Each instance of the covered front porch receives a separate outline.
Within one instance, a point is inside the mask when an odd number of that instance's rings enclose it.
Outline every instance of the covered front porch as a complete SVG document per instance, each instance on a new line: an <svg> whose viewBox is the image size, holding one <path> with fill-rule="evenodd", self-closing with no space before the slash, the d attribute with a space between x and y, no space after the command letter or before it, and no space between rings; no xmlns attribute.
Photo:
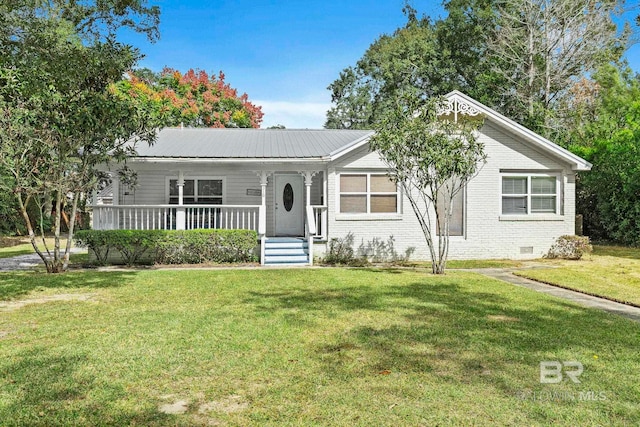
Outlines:
<svg viewBox="0 0 640 427"><path fill-rule="evenodd" d="M327 239L326 171L321 166L304 170L295 170L288 165L270 170L247 169L247 165L197 165L187 168L148 162L136 165L137 185L133 186L121 182L117 173L111 173L110 194L95 194L93 205L93 228L98 230L117 229L145 230L236 229L254 230L258 234L261 264L313 264L313 243Z"/></svg>

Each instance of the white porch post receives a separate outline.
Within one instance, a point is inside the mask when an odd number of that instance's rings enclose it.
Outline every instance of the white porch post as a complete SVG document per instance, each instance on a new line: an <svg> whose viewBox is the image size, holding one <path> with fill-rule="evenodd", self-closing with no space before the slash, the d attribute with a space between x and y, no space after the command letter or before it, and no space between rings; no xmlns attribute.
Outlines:
<svg viewBox="0 0 640 427"><path fill-rule="evenodd" d="M313 176L318 172L312 171L298 172L303 175L306 189L306 207L305 211L306 219L306 232L308 241L309 261L309 265L313 265L313 249L314 237L316 230L315 219L313 214L313 210L311 206L311 189ZM310 227L311 223L314 226Z"/></svg>
<svg viewBox="0 0 640 427"><path fill-rule="evenodd" d="M97 217L99 216L99 208L96 208L98 200L97 195L98 193L96 188L95 187L92 191L91 198L91 204L92 208L90 212L91 225L92 229L96 230L99 222L99 221Z"/></svg>
<svg viewBox="0 0 640 427"><path fill-rule="evenodd" d="M120 185L119 181L119 177L117 173L114 172L110 174L110 175L112 183L112 195L113 199L112 204L114 205L118 205L120 204L119 189Z"/></svg>
<svg viewBox="0 0 640 427"><path fill-rule="evenodd" d="M323 195L322 204L327 207L321 210L321 235L324 240L328 240L328 229L327 231L328 223L328 183L327 170L325 169L322 174Z"/></svg>
<svg viewBox="0 0 640 427"><path fill-rule="evenodd" d="M271 173L265 171L261 171L257 173L257 174L260 179L261 193L261 203L259 211L258 233L260 240L260 262L263 266L265 262L265 252L266 230L266 190L268 183L268 178Z"/></svg>
<svg viewBox="0 0 640 427"><path fill-rule="evenodd" d="M176 209L176 230L186 230L186 218L184 204L184 172L180 169L178 176L177 187L178 185L178 206Z"/></svg>
<svg viewBox="0 0 640 427"><path fill-rule="evenodd" d="M119 176L117 172L111 172L112 190L112 204L115 206L120 205L120 183ZM111 226L111 229L120 229L119 223L120 221L120 210L116 209L113 209L113 214Z"/></svg>

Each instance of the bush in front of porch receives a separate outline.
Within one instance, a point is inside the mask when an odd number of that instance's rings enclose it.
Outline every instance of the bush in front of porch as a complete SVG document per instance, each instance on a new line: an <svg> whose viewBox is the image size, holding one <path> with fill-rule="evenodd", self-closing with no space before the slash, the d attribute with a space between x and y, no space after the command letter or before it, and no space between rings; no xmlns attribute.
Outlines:
<svg viewBox="0 0 640 427"><path fill-rule="evenodd" d="M192 230L81 230L74 236L77 246L89 248L90 257L99 265L114 264L136 265L153 263L168 264L223 263L251 262L256 260L255 251L257 244L257 233L251 230L197 229Z"/></svg>
<svg viewBox="0 0 640 427"><path fill-rule="evenodd" d="M257 261L255 254L258 238L257 233L252 230L208 229L196 229L196 230L174 231L176 230L163 231L163 236L156 245L156 263L167 264L222 263L233 263Z"/></svg>

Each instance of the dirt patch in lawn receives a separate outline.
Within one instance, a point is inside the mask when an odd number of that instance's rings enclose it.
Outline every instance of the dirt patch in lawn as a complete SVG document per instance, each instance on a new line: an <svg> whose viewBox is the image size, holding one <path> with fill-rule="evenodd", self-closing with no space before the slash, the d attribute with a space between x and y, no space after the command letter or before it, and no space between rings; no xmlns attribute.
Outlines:
<svg viewBox="0 0 640 427"><path fill-rule="evenodd" d="M490 320L500 321L511 322L518 322L520 319L513 317L505 315L489 315L486 317Z"/></svg>
<svg viewBox="0 0 640 427"><path fill-rule="evenodd" d="M5 301L0 302L0 311L14 311L31 304L42 304L50 302L63 301L90 301L96 294L56 294L58 295L45 296L21 300Z"/></svg>
<svg viewBox="0 0 640 427"><path fill-rule="evenodd" d="M201 414L206 414L210 412L229 413L239 412L244 410L249 407L249 403L244 400L242 396L236 395L231 395L218 401L213 401L200 405L198 412Z"/></svg>
<svg viewBox="0 0 640 427"><path fill-rule="evenodd" d="M159 411L166 414L178 415L183 414L187 412L189 408L189 402L186 400L179 400L173 403L163 404L158 407Z"/></svg>

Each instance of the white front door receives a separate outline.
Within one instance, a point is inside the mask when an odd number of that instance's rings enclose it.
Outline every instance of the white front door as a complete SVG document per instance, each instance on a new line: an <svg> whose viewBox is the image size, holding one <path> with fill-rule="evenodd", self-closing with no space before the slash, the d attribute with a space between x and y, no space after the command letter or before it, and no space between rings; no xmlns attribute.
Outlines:
<svg viewBox="0 0 640 427"><path fill-rule="evenodd" d="M286 175L275 175L275 231L276 236L304 236L304 218L303 177L300 175Z"/></svg>

